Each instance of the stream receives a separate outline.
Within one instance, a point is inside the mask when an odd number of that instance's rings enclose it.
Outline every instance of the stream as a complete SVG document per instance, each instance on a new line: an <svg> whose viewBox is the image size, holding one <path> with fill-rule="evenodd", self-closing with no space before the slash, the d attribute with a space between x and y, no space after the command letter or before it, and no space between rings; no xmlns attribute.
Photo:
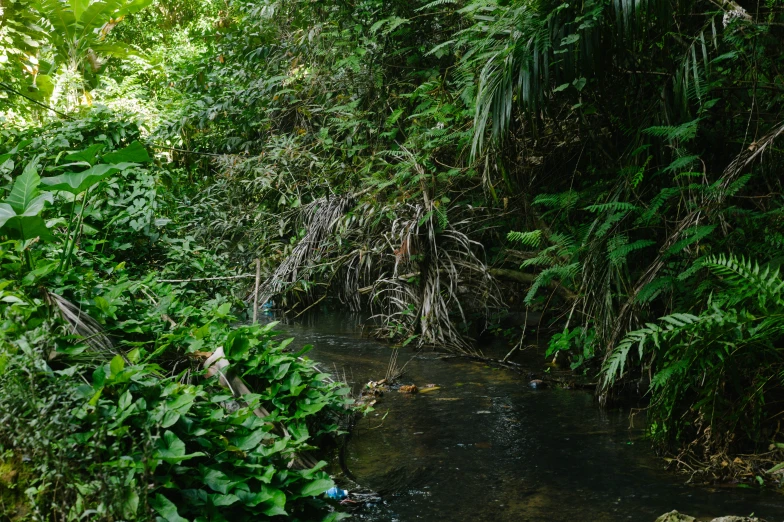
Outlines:
<svg viewBox="0 0 784 522"><path fill-rule="evenodd" d="M358 421L345 449L344 462L352 477L345 476L336 463L332 471L339 485L350 490L358 486L378 492L381 500L366 504L353 513L354 519L383 522L436 521L654 521L659 515L675 509L703 520L725 515L756 515L770 522L784 522L784 496L772 492L730 487L710 488L683 485L687 477L664 470L664 462L655 456L645 438L644 417L630 418L628 409L600 409L590 392L556 388L530 389L525 375L464 359L443 359L439 353L401 348L397 366L408 362L401 383L436 384L441 389L412 395L388 391L379 400L373 412ZM307 354L329 372L351 384L356 397L366 382L384 378L392 351L391 346L362 336L357 317L323 312L299 322L276 326L284 337L294 336L296 345L312 344L316 347ZM524 355L514 360L539 371L543 361L541 353ZM487 355L495 347L483 347Z"/></svg>

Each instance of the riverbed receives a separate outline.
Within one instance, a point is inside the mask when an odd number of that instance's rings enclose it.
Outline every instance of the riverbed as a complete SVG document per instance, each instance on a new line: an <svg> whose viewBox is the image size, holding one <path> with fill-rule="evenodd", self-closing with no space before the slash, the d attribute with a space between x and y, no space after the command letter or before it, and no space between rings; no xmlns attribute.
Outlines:
<svg viewBox="0 0 784 522"><path fill-rule="evenodd" d="M654 521L659 514L675 509L704 520L723 515L755 515L772 522L784 521L784 496L773 492L730 487L701 487L684 485L686 477L664 469L665 461L655 456L645 438L645 417L641 414L631 417L628 409L601 409L590 392L558 388L530 389L526 375L463 359L444 359L434 351L419 352L404 347L398 354L398 366L407 365L401 383L419 385L436 384L439 390L411 395L390 391L378 399L374 412L358 421L344 450L345 475L336 463L332 472L343 487L379 492L380 500L367 503L354 512L355 519L380 522L437 521L554 521ZM330 372L351 384L357 396L366 382L384 378L393 347L362 335L357 316L328 313L277 326L284 336L295 336L295 345L313 344L315 348L307 354ZM535 372L542 372L541 354L523 353L519 358Z"/></svg>

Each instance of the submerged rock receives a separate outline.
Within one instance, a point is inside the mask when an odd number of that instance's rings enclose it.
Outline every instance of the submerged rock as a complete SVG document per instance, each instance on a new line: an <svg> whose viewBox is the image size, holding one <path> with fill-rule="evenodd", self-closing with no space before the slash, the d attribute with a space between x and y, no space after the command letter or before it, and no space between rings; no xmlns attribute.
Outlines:
<svg viewBox="0 0 784 522"><path fill-rule="evenodd" d="M695 518L678 512L676 509L657 518L655 522L694 522ZM723 517L714 518L711 522L761 522L760 519L754 517L732 516L725 516Z"/></svg>
<svg viewBox="0 0 784 522"><path fill-rule="evenodd" d="M529 382L529 386L534 389L546 388L547 384L545 382L539 379L534 379Z"/></svg>
<svg viewBox="0 0 784 522"><path fill-rule="evenodd" d="M694 522L695 518L690 516L679 513L676 509L657 518L655 522Z"/></svg>

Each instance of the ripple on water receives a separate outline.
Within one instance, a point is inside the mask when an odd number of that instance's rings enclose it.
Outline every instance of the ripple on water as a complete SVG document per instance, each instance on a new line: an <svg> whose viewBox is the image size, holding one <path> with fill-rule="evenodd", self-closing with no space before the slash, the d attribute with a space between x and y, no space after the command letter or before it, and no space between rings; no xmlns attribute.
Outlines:
<svg viewBox="0 0 784 522"><path fill-rule="evenodd" d="M563 522L586 521L650 521L673 508L702 518L730 514L747 515L752 512L771 521L784 521L784 499L776 495L740 490L713 490L683 486L684 477L662 471L662 462L654 457L642 436L642 418L630 427L628 411L599 409L590 393L557 389L531 390L520 374L462 360L440 360L431 354L413 358L406 368L404 383L437 384L441 389L413 395L386 393L376 406L376 413L359 420L347 447L346 465L362 486L380 493L382 498L354 514L357 519L383 522L420 520L431 521L540 521ZM308 324L279 327L296 338L295 345L313 344L316 348L308 354L326 370L343 374L357 392L368 380L377 380L385 376L391 350L388 345L360 337L352 323L339 315L325 315ZM411 357L411 352L402 349L397 360L400 366Z"/></svg>

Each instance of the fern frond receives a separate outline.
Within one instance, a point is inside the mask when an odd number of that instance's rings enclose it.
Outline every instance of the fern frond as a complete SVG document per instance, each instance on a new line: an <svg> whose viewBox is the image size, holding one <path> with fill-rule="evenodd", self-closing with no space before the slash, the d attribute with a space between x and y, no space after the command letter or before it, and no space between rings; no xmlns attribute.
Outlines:
<svg viewBox="0 0 784 522"><path fill-rule="evenodd" d="M649 240L638 240L630 244L626 244L626 242L614 242L608 241L608 248L607 257L609 262L615 266L618 266L626 262L627 256L634 251L642 249L655 244L655 241Z"/></svg>
<svg viewBox="0 0 784 522"><path fill-rule="evenodd" d="M622 220L627 216L628 212L624 211L620 211L622 212L617 212L607 215L602 224L596 229L595 236L598 238L602 238L613 228L615 224ZM598 222L600 218L596 220Z"/></svg>
<svg viewBox="0 0 784 522"><path fill-rule="evenodd" d="M676 242L667 250L667 253L671 255L679 252L686 248L687 246L699 241L709 235L716 227L716 225L706 225L702 226L695 226L685 230L683 233L683 239Z"/></svg>
<svg viewBox="0 0 784 522"><path fill-rule="evenodd" d="M533 204L543 205L558 209L569 209L574 208L579 198L579 193L572 191L568 191L557 194L540 194L534 199Z"/></svg>
<svg viewBox="0 0 784 522"><path fill-rule="evenodd" d="M725 193L727 197L733 196L738 192L745 186L752 177L752 174L747 174L742 176L728 186Z"/></svg>
<svg viewBox="0 0 784 522"><path fill-rule="evenodd" d="M643 287L637 295L636 297L636 301L641 304L650 303L662 292L673 287L675 280L673 277L667 276L663 276L655 279Z"/></svg>
<svg viewBox="0 0 784 522"><path fill-rule="evenodd" d="M540 273L530 288L524 299L524 303L528 305L532 304L534 298L540 287L548 285L554 278L564 282L572 280L579 272L581 268L581 263L573 263L568 265L561 265L549 267Z"/></svg>
<svg viewBox="0 0 784 522"><path fill-rule="evenodd" d="M672 364L666 366L656 373L653 377L650 384L651 390L656 390L665 386L670 379L674 376L682 374L687 370L690 365L690 361L686 359L681 359Z"/></svg>
<svg viewBox="0 0 784 522"><path fill-rule="evenodd" d="M617 212L618 211L630 211L639 210L639 207L631 203L618 201L613 201L613 202L591 205L583 209L585 210L594 213L609 211Z"/></svg>
<svg viewBox="0 0 784 522"><path fill-rule="evenodd" d="M696 137L698 123L701 118L696 119L682 124L678 126L655 126L649 127L643 130L644 133L657 137L663 138L669 141L684 140L689 140Z"/></svg>
<svg viewBox="0 0 784 522"><path fill-rule="evenodd" d="M686 156L677 158L671 162L668 166L664 168L663 172L678 172L685 169L690 166L698 160L699 160L699 156L695 155Z"/></svg>
<svg viewBox="0 0 784 522"><path fill-rule="evenodd" d="M718 256L710 256L704 263L711 271L733 285L739 297L744 296L757 295L763 308L768 299L780 306L784 306L784 298L783 294L784 282L780 276L779 268L772 270L768 267L761 268L758 263L731 255L726 256L722 254Z"/></svg>
<svg viewBox="0 0 784 522"><path fill-rule="evenodd" d="M642 328L629 332L610 354L601 371L603 387L610 387L622 377L631 348L636 344L638 348L638 354L641 361L644 357L646 344L652 341L656 348L660 348L663 341L670 338L697 323L711 320L715 317L711 315L696 316L684 313L676 313L659 318L659 324L648 323Z"/></svg>
<svg viewBox="0 0 784 522"><path fill-rule="evenodd" d="M415 9L415 12L418 12L432 8L442 6L448 4L458 4L457 0L435 0L419 8Z"/></svg>
<svg viewBox="0 0 784 522"><path fill-rule="evenodd" d="M535 231L523 232L510 231L507 235L507 239L511 242L519 243L524 246L536 248L540 243L542 234L541 230L533 230Z"/></svg>

